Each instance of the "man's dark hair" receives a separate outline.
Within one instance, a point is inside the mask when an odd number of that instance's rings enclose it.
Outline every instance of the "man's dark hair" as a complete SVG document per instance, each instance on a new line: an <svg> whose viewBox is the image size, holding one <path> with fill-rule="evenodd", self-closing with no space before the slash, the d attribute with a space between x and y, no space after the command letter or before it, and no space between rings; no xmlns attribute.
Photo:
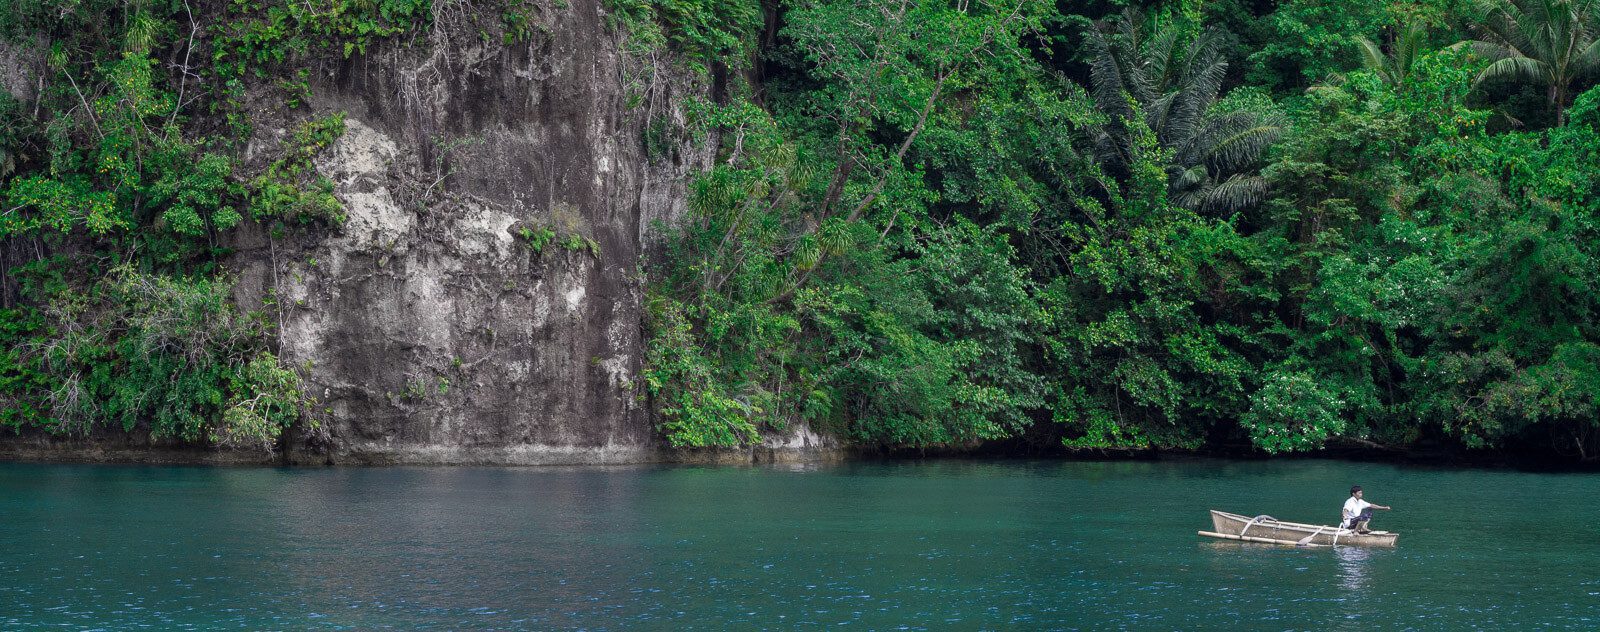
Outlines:
<svg viewBox="0 0 1600 632"><path fill-rule="evenodd" d="M1359 485L1355 485L1351 487L1350 492L1353 496L1356 492L1362 491L1362 487Z"/></svg>

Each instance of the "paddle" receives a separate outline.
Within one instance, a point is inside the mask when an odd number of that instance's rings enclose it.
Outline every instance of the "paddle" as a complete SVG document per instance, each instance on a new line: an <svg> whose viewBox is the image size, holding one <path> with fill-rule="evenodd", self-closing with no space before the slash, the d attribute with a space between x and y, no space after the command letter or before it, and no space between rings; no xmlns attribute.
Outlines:
<svg viewBox="0 0 1600 632"><path fill-rule="evenodd" d="M1309 544L1311 540L1321 533L1321 531L1326 527L1319 526L1316 532L1296 542L1296 546L1305 546ZM1341 527L1334 527L1334 533L1333 546L1337 545L1338 536L1343 524L1343 518L1341 518Z"/></svg>
<svg viewBox="0 0 1600 632"><path fill-rule="evenodd" d="M1325 526L1319 526L1317 530L1311 535L1301 539L1296 542L1296 546L1305 546L1309 544L1311 540L1321 533ZM1335 527L1333 545L1336 546L1338 537L1338 532L1342 527L1343 519L1341 516L1341 527Z"/></svg>

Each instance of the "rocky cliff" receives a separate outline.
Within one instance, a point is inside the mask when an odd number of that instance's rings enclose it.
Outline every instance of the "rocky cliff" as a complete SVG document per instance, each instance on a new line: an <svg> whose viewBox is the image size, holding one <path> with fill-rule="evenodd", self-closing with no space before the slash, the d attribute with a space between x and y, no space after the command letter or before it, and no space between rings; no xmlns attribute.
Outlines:
<svg viewBox="0 0 1600 632"><path fill-rule="evenodd" d="M227 268L238 278L234 297L242 307L264 306L278 327L278 357L304 377L318 426L293 432L277 457L305 463L613 463L701 457L667 452L653 432L648 403L637 381L642 359L644 265L661 230L683 216L687 179L709 164L713 143L680 139L646 154L646 128L682 129L686 100L713 97L714 78L667 62L625 54L626 36L608 25L600 0L573 0L513 44L490 40L452 26L447 13L423 34L376 43L363 54L314 60L304 77L310 98L298 111L283 110L280 98L260 98L243 164L259 163L311 114L343 113L345 133L315 158L316 171L332 180L347 217L341 226L275 232L254 224L233 233ZM14 454L126 459L160 446L108 433L90 438L65 439L34 434L8 440ZM799 453L820 446L820 439L805 432L771 441L766 452ZM150 459L256 460L262 456L189 451ZM251 89L270 91L278 78L267 78ZM744 451L712 458L750 458ZM7 78L19 92L29 82Z"/></svg>
<svg viewBox="0 0 1600 632"><path fill-rule="evenodd" d="M642 151L644 111L627 105L627 67L616 36L605 29L598 0L580 0L552 19L549 30L520 45L488 47L453 42L443 28L430 41L358 57L329 70L314 86L314 108L347 112L347 131L318 162L319 171L334 180L349 217L341 233L276 252L258 236L241 246L242 293L277 287L283 310L280 358L308 369L308 384L324 411L327 451L352 459L421 462L611 462L644 460L652 440L647 411L634 387L641 351L641 265L649 222L672 219L682 205L681 182L703 157L689 152L683 162L647 161ZM596 248L564 248L553 242L538 249L518 239L520 230L547 230ZM703 89L694 80L668 75L666 94Z"/></svg>

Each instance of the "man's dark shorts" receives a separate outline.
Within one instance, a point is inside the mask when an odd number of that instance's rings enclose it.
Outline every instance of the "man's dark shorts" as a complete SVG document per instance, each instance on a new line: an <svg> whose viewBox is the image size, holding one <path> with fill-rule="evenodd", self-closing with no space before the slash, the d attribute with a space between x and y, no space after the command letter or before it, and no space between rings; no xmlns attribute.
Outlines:
<svg viewBox="0 0 1600 632"><path fill-rule="evenodd" d="M1364 521L1370 521L1372 517L1372 512L1371 508L1365 508L1357 517L1346 520L1345 524L1341 525L1343 528L1347 528Z"/></svg>

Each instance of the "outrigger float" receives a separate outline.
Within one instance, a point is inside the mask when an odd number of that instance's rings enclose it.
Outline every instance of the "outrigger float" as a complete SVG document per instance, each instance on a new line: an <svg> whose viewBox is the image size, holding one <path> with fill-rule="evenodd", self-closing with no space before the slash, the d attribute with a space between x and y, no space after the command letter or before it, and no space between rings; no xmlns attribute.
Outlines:
<svg viewBox="0 0 1600 632"><path fill-rule="evenodd" d="M1228 540L1298 546L1349 546L1394 547L1399 534L1385 531L1375 531L1359 534L1349 529L1333 526L1316 525L1281 521L1266 515L1252 517L1215 510L1210 510L1215 531L1199 531L1198 535Z"/></svg>

